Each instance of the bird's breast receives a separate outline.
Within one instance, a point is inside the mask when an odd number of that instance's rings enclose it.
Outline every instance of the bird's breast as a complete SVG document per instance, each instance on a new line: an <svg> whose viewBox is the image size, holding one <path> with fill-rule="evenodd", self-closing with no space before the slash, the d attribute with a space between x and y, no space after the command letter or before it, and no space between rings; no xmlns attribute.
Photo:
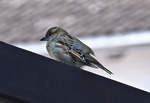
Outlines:
<svg viewBox="0 0 150 103"><path fill-rule="evenodd" d="M53 51L54 53L55 44L52 42L47 42L46 48L48 52L49 55L54 58Z"/></svg>
<svg viewBox="0 0 150 103"><path fill-rule="evenodd" d="M65 49L61 46L63 45L58 44L55 42L50 42L52 43L47 43L47 50L50 56L56 60L63 61L70 61L71 60L71 56L70 58L69 54L65 53L67 52L63 50Z"/></svg>

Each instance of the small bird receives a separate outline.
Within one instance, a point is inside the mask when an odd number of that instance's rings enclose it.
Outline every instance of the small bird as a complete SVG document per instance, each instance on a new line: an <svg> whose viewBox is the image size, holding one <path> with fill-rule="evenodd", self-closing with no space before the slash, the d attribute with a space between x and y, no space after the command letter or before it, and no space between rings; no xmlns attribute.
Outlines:
<svg viewBox="0 0 150 103"><path fill-rule="evenodd" d="M46 47L49 54L52 58L58 61L60 61L67 64L72 65L77 67L88 66L95 68L100 68L102 69L111 75L112 74L114 74L106 68L100 63L95 59L94 53L92 49L90 48L85 44L75 37L72 36L66 31L60 27L51 27L46 33L45 37L44 37L39 41L47 41L47 43Z"/></svg>

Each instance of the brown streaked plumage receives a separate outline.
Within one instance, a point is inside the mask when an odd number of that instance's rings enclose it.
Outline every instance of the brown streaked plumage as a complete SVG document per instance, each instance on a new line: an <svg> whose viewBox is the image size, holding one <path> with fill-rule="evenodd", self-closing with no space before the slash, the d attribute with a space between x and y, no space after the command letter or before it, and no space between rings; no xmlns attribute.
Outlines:
<svg viewBox="0 0 150 103"><path fill-rule="evenodd" d="M70 65L73 65L77 67L81 67L85 65L96 68L100 68L107 72L107 73L112 74L114 74L106 68L95 59L94 54L94 53L91 48L90 48L85 44L78 39L72 36L67 32L63 29L59 27L53 27L49 29L46 34L45 37L42 38L41 41L47 41L47 50L50 56L56 60L66 63Z"/></svg>

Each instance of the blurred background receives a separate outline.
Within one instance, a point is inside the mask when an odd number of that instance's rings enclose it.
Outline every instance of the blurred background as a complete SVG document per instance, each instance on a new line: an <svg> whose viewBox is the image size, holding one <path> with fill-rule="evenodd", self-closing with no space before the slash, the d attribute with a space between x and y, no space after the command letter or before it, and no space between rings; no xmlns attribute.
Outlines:
<svg viewBox="0 0 150 103"><path fill-rule="evenodd" d="M115 74L111 77L101 70L96 70L92 68L85 67L84 69L97 74L135 87L150 92L150 34L150 0L92 0L0 0L0 40L28 50L48 57L45 46L45 42L41 42L39 41L45 34L48 28L55 26L59 26L65 29L72 35L78 37L82 41L88 45L95 51L97 59L106 67Z"/></svg>

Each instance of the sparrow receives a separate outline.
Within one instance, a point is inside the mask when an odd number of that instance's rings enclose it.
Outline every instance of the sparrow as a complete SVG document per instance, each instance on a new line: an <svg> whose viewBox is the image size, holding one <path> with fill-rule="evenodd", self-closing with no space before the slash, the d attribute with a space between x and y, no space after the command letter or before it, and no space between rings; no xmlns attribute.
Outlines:
<svg viewBox="0 0 150 103"><path fill-rule="evenodd" d="M111 71L106 68L100 63L96 60L95 55L92 49L75 37L70 35L69 33L60 27L53 27L49 29L48 30L45 36L39 41L47 41L46 47L49 55L54 59L61 62L78 67L87 66L89 66L95 68L100 68L102 69L109 74L114 74Z"/></svg>

